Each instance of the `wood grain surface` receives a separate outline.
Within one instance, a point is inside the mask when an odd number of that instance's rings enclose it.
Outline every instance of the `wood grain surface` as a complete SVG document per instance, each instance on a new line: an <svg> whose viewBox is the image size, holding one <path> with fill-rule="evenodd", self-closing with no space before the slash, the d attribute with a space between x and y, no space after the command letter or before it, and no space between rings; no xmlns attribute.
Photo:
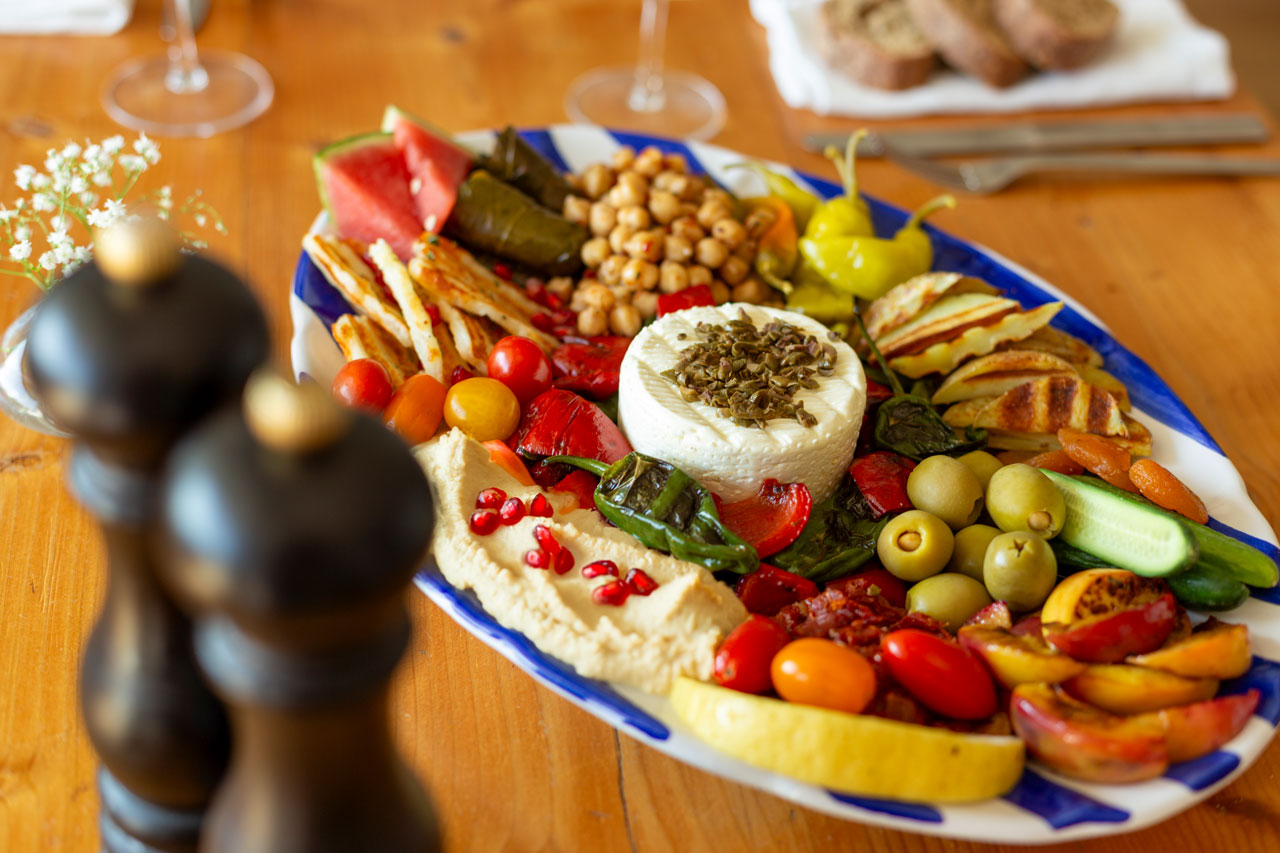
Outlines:
<svg viewBox="0 0 1280 853"><path fill-rule="evenodd" d="M575 75L592 67L631 61L640 4L631 0L382 0L222 0L200 37L204 47L243 50L261 60L276 80L276 104L253 126L206 141L165 141L152 186L200 187L225 217L231 235L213 240L213 251L251 279L270 316L277 356L287 358L287 293L301 238L317 209L309 158L322 143L374 127L385 103L395 102L451 130L564 121L562 95ZM542 688L414 593L416 635L394 686L394 727L401 749L433 792L452 850L790 850L961 851L999 849L860 826L816 813L680 764L630 740ZM996 197L962 199L958 210L936 217L937 225L1006 254L1066 290L1098 314L1130 348L1151 363L1198 415L1243 473L1252 495L1273 525L1280 521L1280 346L1280 181L1092 179L1031 179ZM0 417L0 829L0 851L96 850L94 764L78 711L75 673L104 586L103 549L93 524L63 491L66 443L27 432ZM13 165L40 161L47 146L115 131L98 104L99 88L113 66L133 55L157 51L158 0L142 0L133 24L111 38L0 38L0 200L8 200ZM763 36L740 0L695 0L672 4L668 53L672 64L705 74L725 92L731 117L717 143L824 173L831 170L796 143L802 130L848 126L786 109L768 76ZM1088 843L1097 851L1280 850L1280 747L1274 746L1232 787L1156 828ZM864 189L910 208L934 194L934 188L882 162L865 162L860 169ZM1245 93L1222 105L1134 107L1105 114L1131 116L1260 109ZM36 300L36 288L7 278L0 286L0 327ZM939 126L970 118L906 123Z"/></svg>

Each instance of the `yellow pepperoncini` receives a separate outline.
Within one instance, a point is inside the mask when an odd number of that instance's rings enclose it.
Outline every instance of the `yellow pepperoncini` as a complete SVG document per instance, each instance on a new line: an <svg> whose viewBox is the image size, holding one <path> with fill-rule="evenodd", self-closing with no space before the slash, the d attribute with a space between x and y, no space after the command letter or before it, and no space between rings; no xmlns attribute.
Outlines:
<svg viewBox="0 0 1280 853"><path fill-rule="evenodd" d="M799 241L800 251L804 261L832 287L868 300L876 299L901 282L928 271L932 267L933 253L928 236L920 226L923 219L939 209L955 207L954 197L943 195L924 204L890 240L869 236L850 236L813 239L807 236Z"/></svg>
<svg viewBox="0 0 1280 853"><path fill-rule="evenodd" d="M813 214L822 203L820 198L797 184L787 176L772 170L760 163L755 161L733 165L729 168L747 168L757 173L765 182L771 196L781 199L791 211L793 226L798 234L802 233Z"/></svg>
<svg viewBox="0 0 1280 853"><path fill-rule="evenodd" d="M843 155L833 146L829 146L824 153L833 162L840 177L844 193L824 202L812 216L804 230L804 237L817 240L838 237L874 236L874 230L868 205L858 194L855 162L857 144L868 134L865 128L850 135Z"/></svg>
<svg viewBox="0 0 1280 853"><path fill-rule="evenodd" d="M747 220L749 224L757 215L764 224L757 238L757 251L754 261L754 270L765 282L784 293L789 293L792 288L791 277L798 259L798 235L791 207L779 196L772 195L745 199L742 204L748 209Z"/></svg>

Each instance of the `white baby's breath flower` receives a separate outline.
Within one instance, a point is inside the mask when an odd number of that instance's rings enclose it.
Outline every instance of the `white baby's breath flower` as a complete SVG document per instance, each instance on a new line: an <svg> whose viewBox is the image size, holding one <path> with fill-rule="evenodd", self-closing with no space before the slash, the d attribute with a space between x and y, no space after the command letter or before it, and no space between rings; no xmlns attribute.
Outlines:
<svg viewBox="0 0 1280 853"><path fill-rule="evenodd" d="M82 165L86 171L96 171L104 154L101 144L94 143L87 146L82 153Z"/></svg>
<svg viewBox="0 0 1280 853"><path fill-rule="evenodd" d="M113 199L108 199L102 208L89 211L87 220L91 226L98 228L108 227L119 221L125 215L125 205L120 201Z"/></svg>
<svg viewBox="0 0 1280 853"><path fill-rule="evenodd" d="M92 254L90 246L78 246L73 248L73 262L78 263L83 263L89 260Z"/></svg>
<svg viewBox="0 0 1280 853"><path fill-rule="evenodd" d="M83 149L80 145L74 142L70 142L62 149L61 153L62 157L71 160L78 158L81 154Z"/></svg>
<svg viewBox="0 0 1280 853"><path fill-rule="evenodd" d="M113 156L119 153L124 147L124 137L118 134L103 141L101 144L102 149L108 154Z"/></svg>
<svg viewBox="0 0 1280 853"><path fill-rule="evenodd" d="M160 158L159 149L155 142L148 138L144 131L133 144L133 149L149 163L153 165L158 162Z"/></svg>
<svg viewBox="0 0 1280 853"><path fill-rule="evenodd" d="M57 247L51 250L59 264L66 264L74 261L75 251L75 246L69 243Z"/></svg>
<svg viewBox="0 0 1280 853"><path fill-rule="evenodd" d="M57 209L57 197L49 193L35 193L32 198L32 205L35 211L43 213L53 211Z"/></svg>
<svg viewBox="0 0 1280 853"><path fill-rule="evenodd" d="M87 190L89 185L83 176L75 175L68 183L67 187L68 191L74 194L78 194Z"/></svg>
<svg viewBox="0 0 1280 853"><path fill-rule="evenodd" d="M44 167L50 174L54 174L60 171L63 167L64 160L61 154L55 150L50 149L48 155L44 161Z"/></svg>
<svg viewBox="0 0 1280 853"><path fill-rule="evenodd" d="M82 205L86 207L89 207L97 203L98 195L91 191L86 191L79 194L78 198Z"/></svg>
<svg viewBox="0 0 1280 853"><path fill-rule="evenodd" d="M38 260L39 266L46 271L52 271L60 264L54 251L50 250L43 253Z"/></svg>
<svg viewBox="0 0 1280 853"><path fill-rule="evenodd" d="M47 239L50 246L56 248L67 245L70 245L74 242L64 226L49 233Z"/></svg>
<svg viewBox="0 0 1280 853"><path fill-rule="evenodd" d="M18 242L29 241L31 237L31 230L30 226L24 223L20 223L13 228L13 239Z"/></svg>
<svg viewBox="0 0 1280 853"><path fill-rule="evenodd" d="M1 205L0 206L0 223L8 223L13 217L17 215L17 211L8 209Z"/></svg>
<svg viewBox="0 0 1280 853"><path fill-rule="evenodd" d="M106 187L111 186L113 182L109 171L97 171L93 176L92 179L93 184L100 187Z"/></svg>
<svg viewBox="0 0 1280 853"><path fill-rule="evenodd" d="M40 191L47 188L51 185L51 179L49 175L41 173L36 173L33 177L30 186Z"/></svg>
<svg viewBox="0 0 1280 853"><path fill-rule="evenodd" d="M27 240L22 240L14 244L9 250L9 256L11 260L21 262L27 260L31 254L31 243Z"/></svg>
<svg viewBox="0 0 1280 853"><path fill-rule="evenodd" d="M142 156L129 154L123 154L118 158L118 162L122 168L129 172L142 172L146 170L148 163Z"/></svg>
<svg viewBox="0 0 1280 853"><path fill-rule="evenodd" d="M202 228L207 225L207 217L203 214L198 213L194 216L194 220L197 225Z"/></svg>
<svg viewBox="0 0 1280 853"><path fill-rule="evenodd" d="M32 166L23 164L17 167L14 171L15 182L20 190L27 191L31 188L34 179L37 173L36 169Z"/></svg>

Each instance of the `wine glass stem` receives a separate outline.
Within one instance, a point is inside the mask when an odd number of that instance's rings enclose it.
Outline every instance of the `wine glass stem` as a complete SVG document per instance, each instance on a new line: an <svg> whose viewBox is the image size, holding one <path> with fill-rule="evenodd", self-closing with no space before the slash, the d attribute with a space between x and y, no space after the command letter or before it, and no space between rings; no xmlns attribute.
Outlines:
<svg viewBox="0 0 1280 853"><path fill-rule="evenodd" d="M168 90L176 94L189 94L201 92L208 86L208 74L199 61L191 6L192 0L169 0L176 34L177 46L170 48L170 67L165 77L165 85Z"/></svg>
<svg viewBox="0 0 1280 853"><path fill-rule="evenodd" d="M669 0L644 0L642 8L638 59L634 84L628 98L628 106L635 112L656 112L664 108L666 95L663 84L663 73L665 41L669 4Z"/></svg>

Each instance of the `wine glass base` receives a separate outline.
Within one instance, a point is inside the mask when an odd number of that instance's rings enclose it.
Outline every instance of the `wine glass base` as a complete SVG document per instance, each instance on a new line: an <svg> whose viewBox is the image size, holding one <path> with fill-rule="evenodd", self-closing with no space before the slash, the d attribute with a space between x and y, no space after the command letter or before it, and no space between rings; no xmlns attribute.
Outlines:
<svg viewBox="0 0 1280 853"><path fill-rule="evenodd" d="M717 88L705 78L685 72L665 71L660 73L663 95L660 102L641 109L632 108L636 88L637 70L633 67L595 69L575 79L566 95L565 108L571 120L644 133L694 139L710 139L723 128L727 112L724 98Z"/></svg>
<svg viewBox="0 0 1280 853"><path fill-rule="evenodd" d="M165 85L173 67L166 56L154 56L132 60L119 67L107 83L102 94L102 104L109 116L119 124L159 136L182 137L207 137L242 126L262 114L272 102L274 89L270 76L259 63L242 54L201 51L200 62L205 75L198 77L197 87L185 92L175 91Z"/></svg>

